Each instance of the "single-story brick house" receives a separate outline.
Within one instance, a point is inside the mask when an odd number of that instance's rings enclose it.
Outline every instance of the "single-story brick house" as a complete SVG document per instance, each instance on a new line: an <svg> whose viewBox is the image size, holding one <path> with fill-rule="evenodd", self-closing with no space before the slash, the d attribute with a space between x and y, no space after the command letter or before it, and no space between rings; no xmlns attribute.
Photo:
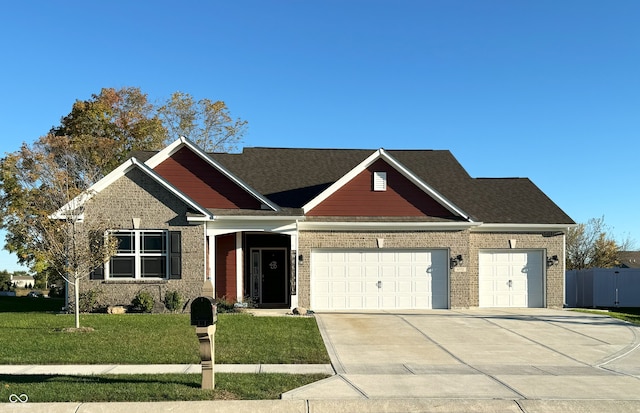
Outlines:
<svg viewBox="0 0 640 413"><path fill-rule="evenodd" d="M119 252L81 284L83 289L98 289L109 304L128 304L140 290L148 290L160 301L167 291L179 291L187 300L198 296L206 276L212 278L217 296L236 302L251 301L255 306L278 308L306 307L314 310L413 309L483 307L559 307L563 305L565 232L574 222L527 178L471 178L448 150L395 150L271 148L245 148L242 153L206 153L183 137L161 151L137 153L92 187L92 197L86 202L84 220L99 212L107 217L120 243Z"/></svg>

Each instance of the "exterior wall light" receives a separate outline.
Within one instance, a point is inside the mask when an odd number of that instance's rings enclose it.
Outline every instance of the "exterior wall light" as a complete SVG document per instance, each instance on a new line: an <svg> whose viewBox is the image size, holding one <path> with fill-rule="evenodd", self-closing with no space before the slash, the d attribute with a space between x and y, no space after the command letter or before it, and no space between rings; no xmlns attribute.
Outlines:
<svg viewBox="0 0 640 413"><path fill-rule="evenodd" d="M546 262L547 267L550 267L559 263L559 260L557 255L554 255L550 257L547 257Z"/></svg>
<svg viewBox="0 0 640 413"><path fill-rule="evenodd" d="M451 257L450 260L450 269L452 269L457 266L461 264L463 262L463 258L462 255L458 255L455 257Z"/></svg>

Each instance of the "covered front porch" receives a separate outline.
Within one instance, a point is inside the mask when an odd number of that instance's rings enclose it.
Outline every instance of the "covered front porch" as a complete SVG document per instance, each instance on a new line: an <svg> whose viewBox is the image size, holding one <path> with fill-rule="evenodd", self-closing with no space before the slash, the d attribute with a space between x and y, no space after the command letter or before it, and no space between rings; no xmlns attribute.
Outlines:
<svg viewBox="0 0 640 413"><path fill-rule="evenodd" d="M240 303L259 308L276 308L285 309L297 307L297 225L275 226L271 225L260 228L222 228L209 222L206 233L206 262L207 276L213 280L216 298L235 303Z"/></svg>

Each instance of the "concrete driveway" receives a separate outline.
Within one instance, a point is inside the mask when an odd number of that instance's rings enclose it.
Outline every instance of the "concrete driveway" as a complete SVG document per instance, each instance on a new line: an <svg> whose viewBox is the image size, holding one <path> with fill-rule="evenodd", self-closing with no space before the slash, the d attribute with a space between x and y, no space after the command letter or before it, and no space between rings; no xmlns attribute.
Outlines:
<svg viewBox="0 0 640 413"><path fill-rule="evenodd" d="M607 317L561 310L537 309L472 309L366 313L323 313L316 316L337 375L323 381L286 393L282 398L311 400L334 399L350 400L385 399L437 399L510 401L516 404L514 411L536 411L533 405L553 401L556 409L564 399L579 407L579 411L608 411L602 403L628 400L633 411L640 408L640 328Z"/></svg>

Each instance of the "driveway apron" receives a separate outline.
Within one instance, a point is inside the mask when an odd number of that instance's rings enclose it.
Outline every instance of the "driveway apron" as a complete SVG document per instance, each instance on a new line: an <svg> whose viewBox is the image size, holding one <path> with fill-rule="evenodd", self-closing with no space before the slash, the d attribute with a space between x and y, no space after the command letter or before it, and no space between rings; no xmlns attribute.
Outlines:
<svg viewBox="0 0 640 413"><path fill-rule="evenodd" d="M376 399L387 398L502 399L527 401L558 400L640 400L640 332L638 327L604 316L550 309L471 309L365 313L324 313L315 315L337 375L323 381L288 392L282 397L288 399Z"/></svg>

